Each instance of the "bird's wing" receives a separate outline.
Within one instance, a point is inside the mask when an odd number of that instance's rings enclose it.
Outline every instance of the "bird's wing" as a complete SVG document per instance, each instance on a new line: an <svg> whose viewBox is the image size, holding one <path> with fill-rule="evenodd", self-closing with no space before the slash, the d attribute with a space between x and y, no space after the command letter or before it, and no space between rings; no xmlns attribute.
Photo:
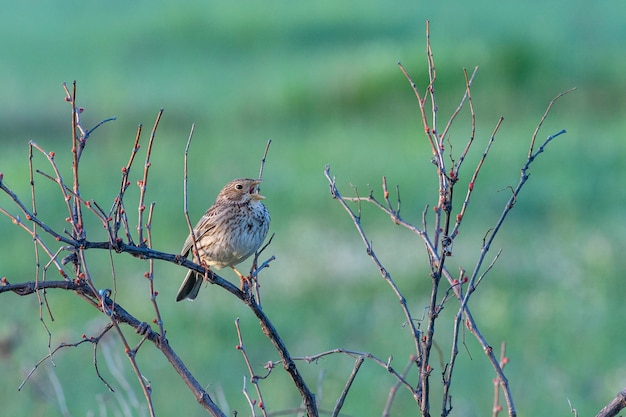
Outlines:
<svg viewBox="0 0 626 417"><path fill-rule="evenodd" d="M216 227L217 221L221 216L221 210L217 210L216 206L212 206L202 217L194 228L194 232L196 241L197 242L204 236L212 231ZM182 249L181 254L186 257L192 249L193 243L193 238L191 234L189 234L185 241Z"/></svg>

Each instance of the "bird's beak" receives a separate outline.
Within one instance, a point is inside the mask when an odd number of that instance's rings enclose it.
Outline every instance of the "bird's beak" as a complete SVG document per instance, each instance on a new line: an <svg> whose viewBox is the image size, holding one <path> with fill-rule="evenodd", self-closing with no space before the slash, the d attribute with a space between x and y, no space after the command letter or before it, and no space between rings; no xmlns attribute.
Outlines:
<svg viewBox="0 0 626 417"><path fill-rule="evenodd" d="M261 200L265 198L265 196L261 195L258 191L258 190L257 186L263 181L260 179L253 181L252 184L250 191L251 197L256 200Z"/></svg>

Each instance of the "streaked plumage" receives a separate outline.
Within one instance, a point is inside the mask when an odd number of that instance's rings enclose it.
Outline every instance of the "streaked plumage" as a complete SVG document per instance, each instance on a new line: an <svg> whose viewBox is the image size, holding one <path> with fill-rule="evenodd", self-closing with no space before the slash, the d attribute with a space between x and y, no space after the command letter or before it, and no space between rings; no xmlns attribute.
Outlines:
<svg viewBox="0 0 626 417"><path fill-rule="evenodd" d="M267 234L270 223L270 214L261 200L265 197L257 193L257 187L261 180L245 178L234 180L225 185L218 195L215 202L202 217L194 229L197 250L202 261L205 265L218 269L225 267L231 267L243 281L243 275L234 267L256 252L262 244ZM203 275L189 270L177 294L176 302L186 298L192 300L196 298L203 281ZM193 249L192 235L189 234L180 253L186 257Z"/></svg>

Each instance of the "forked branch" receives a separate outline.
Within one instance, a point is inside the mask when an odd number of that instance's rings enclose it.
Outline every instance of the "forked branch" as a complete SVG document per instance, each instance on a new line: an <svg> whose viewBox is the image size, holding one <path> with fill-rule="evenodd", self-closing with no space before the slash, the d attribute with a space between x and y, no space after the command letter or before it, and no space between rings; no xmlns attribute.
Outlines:
<svg viewBox="0 0 626 417"><path fill-rule="evenodd" d="M540 147L535 150L535 142L538 132L556 100L572 90L559 94L550 102L531 139L528 158L522 169L519 183L512 189L512 193L495 225L486 235L475 265L470 274L465 275L465 269L460 266L460 274L457 278L450 273L446 264L448 259L453 255L453 245L459 233L462 222L470 207L471 197L478 181L479 175L490 152L503 120L499 119L473 172L469 178L466 191L456 215L452 213L458 204L454 191L465 172L461 169L475 141L476 121L472 99L471 87L477 72L477 66L469 77L465 70L465 91L456 110L452 113L440 134L438 127L438 109L435 92L436 72L430 41L429 26L427 22L426 47L429 81L423 94L403 66L398 64L409 83L417 99L425 135L433 154L432 161L436 168L435 173L438 181L437 204L434 208L434 217L433 227L427 228L427 210L423 214L421 228L409 222L400 215L398 190L398 210L394 209L389 199L387 178L383 176L382 199L378 200L373 191L367 196L344 197L339 191L335 179L330 173L330 167L326 166L325 175L331 187L331 196L337 200L348 214L363 242L367 253L399 299L401 308L411 327L416 349L416 362L420 371L418 388L420 412L424 416L430 416L430 377L432 370L430 354L441 311L453 297L459 303L458 311L451 323L453 331L450 358L442 373L443 388L441 415L446 417L452 410L451 387L463 324L479 342L495 371L497 384L502 390L509 416L515 416L516 412L509 384L503 371L504 361L498 359L480 331L470 310L468 302L478 285L491 270L500 255L500 250L490 263L485 266L486 256L507 215L513 207L520 192L528 178L530 165L552 140L564 133L564 130L548 137ZM376 255L361 223L360 203L370 203L388 215L393 222L406 228L420 237L425 245L430 265L431 290L427 312L426 330L422 331L412 324L413 320L404 295L400 292L386 269ZM467 103L471 119L468 141L458 157L453 154L449 133L452 126ZM450 286L443 296L439 294L441 277L445 277ZM446 152L450 154L451 168L447 169ZM358 212L350 206L349 202L357 203ZM426 102L430 100L430 117L426 109Z"/></svg>

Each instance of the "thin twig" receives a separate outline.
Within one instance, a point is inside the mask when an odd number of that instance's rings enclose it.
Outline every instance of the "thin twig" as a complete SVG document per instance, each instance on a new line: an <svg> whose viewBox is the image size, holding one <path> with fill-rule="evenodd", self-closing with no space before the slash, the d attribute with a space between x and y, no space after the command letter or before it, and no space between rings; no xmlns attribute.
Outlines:
<svg viewBox="0 0 626 417"><path fill-rule="evenodd" d="M265 164L267 156L272 140L268 139L263 156L261 162L258 179L262 179ZM260 184L257 189L260 190Z"/></svg>
<svg viewBox="0 0 626 417"><path fill-rule="evenodd" d="M450 238L454 239L458 233L462 220L465 215L470 202L470 198L474 189L479 173L486 159L500 127L503 121L503 117L501 117L497 123L492 133L485 149L476 167L468 185L466 196L461 206L461 210L456 217L456 222L450 234Z"/></svg>
<svg viewBox="0 0 626 417"><path fill-rule="evenodd" d="M391 388L389 392L385 406L382 413L382 417L389 417L391 414L391 408L394 401L399 388L401 387L402 383L399 379ZM403 379L406 379L407 375L409 371L413 366L416 360L416 355L411 355L401 375Z"/></svg>
<svg viewBox="0 0 626 417"><path fill-rule="evenodd" d="M528 158L530 160L533 154L534 150L534 145L538 134L545 120L548 116L551 110L553 105L563 96L577 89L574 87L570 89L560 93L550 101L544 113L536 127L531 138L531 142L529 147Z"/></svg>
<svg viewBox="0 0 626 417"><path fill-rule="evenodd" d="M77 86L75 80L72 85L71 103L72 117L72 146L71 151L73 159L72 164L72 169L73 185L72 189L75 195L80 196L79 165L79 141L84 134L79 121L79 110L76 106L76 96ZM74 238L78 240L84 239L85 235L84 225L82 211L82 204L78 199L74 199L74 203L71 211L71 221L73 228ZM77 134L79 128L81 132L81 137L80 139Z"/></svg>
<svg viewBox="0 0 626 417"><path fill-rule="evenodd" d="M140 190L138 206L138 225L137 223L138 239L139 245L145 245L145 240L143 236L143 214L145 210L145 195L147 187L149 169L151 165L150 159L154 140L158 126L160 120L164 110L160 109L154 124L150 135L145 159L143 179L137 182Z"/></svg>
<svg viewBox="0 0 626 417"><path fill-rule="evenodd" d="M239 317L235 321L235 325L239 343L236 348L241 351L250 376L250 381L255 387L258 400L258 406L261 410L264 417L267 417L266 407L259 384L259 379L265 379L271 372L272 367L268 369L267 375L261 377L256 374L253 369L244 343L243 338L239 324ZM243 391L251 407L253 415L255 415L255 401L251 401L247 393L245 386L245 376L244 379L244 387Z"/></svg>
<svg viewBox="0 0 626 417"><path fill-rule="evenodd" d="M326 356L337 354L343 354L355 358L362 357L372 361L392 375L395 379L411 393L415 400L419 399L416 389L405 379L406 372L400 374L391 366L392 358L390 357L385 361L368 352L357 351L341 348L337 348L311 355L291 358L295 361L304 361L308 363L313 363ZM275 366L281 363L285 364L281 361L272 362L272 366Z"/></svg>
<svg viewBox="0 0 626 417"><path fill-rule="evenodd" d="M114 223L111 237L114 241L118 241L118 235L119 229L123 226L126 232L127 239L129 244L133 243L132 235L130 233L126 211L124 205L124 196L126 191L130 185L129 176L135 157L139 149L139 145L142 129L142 125L140 124L137 129L134 144L132 148L128 163L121 169L122 175L119 193L115 198L115 199L108 216Z"/></svg>
<svg viewBox="0 0 626 417"><path fill-rule="evenodd" d="M345 399L350 389L359 370L365 359L365 356L358 356L356 360L352 371L341 393L331 414L331 417L336 417L338 416L345 401Z"/></svg>
<svg viewBox="0 0 626 417"><path fill-rule="evenodd" d="M38 145L34 141L29 141L29 146L31 146L38 150L39 152L47 158L55 173L56 178L56 182L59 186L61 190L62 196L65 202L68 214L68 220L72 226L72 236L74 239L78 239L79 233L76 227L75 214L73 211L71 204L71 196L68 192L60 172L56 163L54 159L55 155L55 152L46 152ZM39 225L41 228L42 226L40 223Z"/></svg>
<svg viewBox="0 0 626 417"><path fill-rule="evenodd" d="M468 152L475 137L475 114L471 94L471 86L478 71L478 66L475 66L471 76L468 79L467 70L464 69L465 83L466 86L464 94L459 104L456 109L450 117L442 133L441 132L442 137L448 137L450 129L457 116L464 107L465 102L467 101L469 106L471 119L471 128L470 137L463 152L462 152L456 165L457 170L460 168Z"/></svg>
<svg viewBox="0 0 626 417"><path fill-rule="evenodd" d="M122 331L120 325L120 321L116 318L115 309L118 306L108 296L105 292L100 292L100 299L102 311L110 318L110 323L115 330L120 339L132 368L144 394L148 408L151 417L155 417L156 413L153 402L151 385L149 383L143 376L136 359L136 355L139 347L143 341L147 339L147 331L144 331L144 338L136 348L131 348L126 337Z"/></svg>
<svg viewBox="0 0 626 417"><path fill-rule="evenodd" d="M438 145L436 139L430 126L425 112L424 104L424 100L421 95L415 83L410 76L406 70L400 62L396 63L407 80L410 84L412 89L418 100L422 122L424 127L424 130L431 147L433 151L433 155L436 156L438 152Z"/></svg>
<svg viewBox="0 0 626 417"><path fill-rule="evenodd" d="M96 371L96 373L99 378L111 392L115 392L111 385L107 382L101 374L98 366L97 357L97 353L98 343L102 337L113 327L109 322L96 338L92 337L89 338L92 342L94 347L93 358L94 367ZM84 334L84 338L88 338L85 335Z"/></svg>
<svg viewBox="0 0 626 417"><path fill-rule="evenodd" d="M91 200L85 200L80 196L75 194L73 190L69 188L67 184L63 183L59 183L59 179L52 176L36 168L35 172L40 175L58 185L64 187L70 198L74 198L78 201L98 217L98 219L102 222L104 227L106 228L109 220L104 212L95 201ZM65 221L69 221L68 217Z"/></svg>
<svg viewBox="0 0 626 417"><path fill-rule="evenodd" d="M256 417L256 407L255 409L256 400L253 400L250 396L247 390L247 378L245 375L243 378L243 385L242 392L250 408L251 412L251 417Z"/></svg>
<svg viewBox="0 0 626 417"><path fill-rule="evenodd" d="M18 387L18 391L20 391L31 377L44 362L51 360L56 352L69 347L77 347L85 343L93 343L95 348L105 334L110 330L112 326L108 325L100 332L98 336L87 337L83 335L82 339L73 343L61 343L54 349L50 351L47 355L40 359L28 373ZM94 352L94 365L98 376L112 392L113 390L111 387L101 375L98 369L96 357Z"/></svg>
<svg viewBox="0 0 626 417"><path fill-rule="evenodd" d="M499 414L502 409L499 399L500 387L500 382L498 378L494 378L494 397L492 411L492 416L495 417ZM501 342L500 357L499 363L501 368L504 368L508 362L508 358L506 356L506 346L505 342Z"/></svg>
<svg viewBox="0 0 626 417"><path fill-rule="evenodd" d="M149 281L150 299L154 308L156 317L155 316L154 323L158 325L160 331L160 335L165 338L166 333L164 329L163 321L157 301L158 292L154 289L154 259L149 259L149 270L146 274L146 277ZM155 202L151 202L148 218L146 225L147 237L147 248L153 248L152 237L152 221L155 204Z"/></svg>
<svg viewBox="0 0 626 417"><path fill-rule="evenodd" d="M367 237L364 230L361 225L359 217L348 205L337 189L335 181L330 172L330 166L327 165L324 173L330 185L331 190L331 194L342 206L350 216L366 248L367 254L377 266L381 275L394 291L400 302L402 310L405 314L406 320L411 330L411 334L414 342L416 355L421 359L422 353L422 348L420 344L421 337L421 333L416 326L409 309L407 305L406 299L393 280L390 274L378 259L372 247L371 243ZM359 197L356 201L362 201Z"/></svg>
<svg viewBox="0 0 626 417"><path fill-rule="evenodd" d="M39 319L48 337L48 350L51 354L52 338L52 334L46 322L43 317L43 306L46 306L50 320L54 322L54 319L45 291L36 291L39 307ZM29 160L29 176L31 191L31 207L33 215L37 216L37 210L35 186L33 163L33 147L29 144L28 148ZM39 243L37 239L33 239L35 262L35 279L37 283L41 279L45 279L45 274L41 276L41 265L40 258ZM38 236L37 227L37 223L32 223L32 230L33 236ZM53 360L51 359L52 363L54 364Z"/></svg>
<svg viewBox="0 0 626 417"><path fill-rule="evenodd" d="M20 217L12 214L0 206L0 212L7 216L14 224L20 227L28 233L39 246L43 249L53 262L60 275L65 279L69 280L69 277L56 258L55 254L41 238L39 234L36 233L23 222ZM9 190L0 182L0 189L6 192L10 195L13 194L16 200L14 200L20 204L22 204L12 191L7 192ZM37 217L33 217L27 210L26 217L25 215L27 221L33 221ZM51 230L47 226L43 227L43 223L35 222L43 229L47 229ZM56 232L53 234L57 235Z"/></svg>
<svg viewBox="0 0 626 417"><path fill-rule="evenodd" d="M198 254L197 243L194 228L191 222L189 214L188 203L188 161L189 151L195 128L195 124L192 124L188 137L185 148L184 153L184 165L183 170L184 172L183 185L184 203L183 201L184 209L184 214L188 228L190 234L192 238L192 259L199 261L200 258Z"/></svg>

